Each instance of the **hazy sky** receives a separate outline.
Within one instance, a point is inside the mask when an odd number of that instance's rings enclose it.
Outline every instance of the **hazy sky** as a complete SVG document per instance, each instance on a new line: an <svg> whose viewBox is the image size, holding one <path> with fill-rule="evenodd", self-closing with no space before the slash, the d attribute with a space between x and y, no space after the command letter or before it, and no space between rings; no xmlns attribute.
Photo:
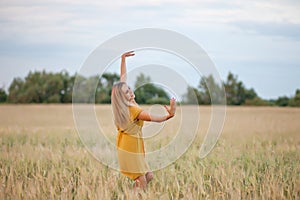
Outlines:
<svg viewBox="0 0 300 200"><path fill-rule="evenodd" d="M78 71L87 57L98 45L114 36L127 31L143 28L160 28L172 30L184 35L198 43L208 54L215 64L222 78L225 79L229 71L233 72L248 88L253 87L260 97L267 98L274 98L285 95L291 96L300 85L300 0L254 0L250 1L226 0L212 0L190 1L185 0L165 1L158 0L147 2L138 0L126 1L54 0L1 0L0 5L0 86L7 88L14 77L25 77L30 70L43 70L57 72L65 69L72 74Z"/></svg>

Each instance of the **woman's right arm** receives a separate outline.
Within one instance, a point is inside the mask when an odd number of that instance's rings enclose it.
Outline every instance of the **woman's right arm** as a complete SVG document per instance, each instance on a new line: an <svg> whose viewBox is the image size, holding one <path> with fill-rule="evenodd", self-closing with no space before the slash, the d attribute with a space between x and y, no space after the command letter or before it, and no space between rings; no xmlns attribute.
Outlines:
<svg viewBox="0 0 300 200"><path fill-rule="evenodd" d="M124 52L126 53L122 54L121 59L120 74L120 82L126 82L127 80L126 62L126 57L134 56L134 54L135 56L134 51L130 51L128 52Z"/></svg>
<svg viewBox="0 0 300 200"><path fill-rule="evenodd" d="M164 106L168 114L164 116L160 116L152 115L148 112L143 110L144 111L141 111L137 117L137 119L145 121L160 122L166 121L167 120L171 118L175 115L176 109L176 101L173 97L170 101L170 108L169 108L166 106Z"/></svg>

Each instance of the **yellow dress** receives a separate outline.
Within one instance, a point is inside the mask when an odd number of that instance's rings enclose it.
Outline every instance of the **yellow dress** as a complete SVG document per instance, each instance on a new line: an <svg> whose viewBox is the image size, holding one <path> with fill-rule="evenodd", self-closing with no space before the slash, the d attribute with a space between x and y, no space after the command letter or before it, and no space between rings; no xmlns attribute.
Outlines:
<svg viewBox="0 0 300 200"><path fill-rule="evenodd" d="M144 142L142 136L142 131L143 121L136 119L139 114L142 110L139 106L129 106L130 118L132 124L131 128L127 130L127 129L123 131L118 128L118 134L116 142L117 148L119 165L121 173L130 178L134 180L135 179L140 176L143 175L149 171L149 167L145 159Z"/></svg>

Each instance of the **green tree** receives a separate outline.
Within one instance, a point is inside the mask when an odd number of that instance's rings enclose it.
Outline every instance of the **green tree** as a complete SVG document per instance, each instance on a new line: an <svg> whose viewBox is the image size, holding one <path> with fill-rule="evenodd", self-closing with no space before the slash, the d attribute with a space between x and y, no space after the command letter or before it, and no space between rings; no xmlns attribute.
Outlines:
<svg viewBox="0 0 300 200"><path fill-rule="evenodd" d="M257 96L256 91L255 93L254 89L246 89L244 85L241 81L238 81L238 77L233 75L230 71L227 78L227 79L224 85L225 87L227 102L227 104L232 105L240 105L245 104L246 100L252 100L256 98Z"/></svg>
<svg viewBox="0 0 300 200"><path fill-rule="evenodd" d="M45 90L46 90L47 85L45 83L46 78L44 77L48 75L47 74L45 71L40 72L36 71L37 72L31 72L31 70L25 79L24 85L22 93L24 94L24 103L43 103L44 99L45 101L45 96L47 95Z"/></svg>
<svg viewBox="0 0 300 200"><path fill-rule="evenodd" d="M102 77L94 76L89 77L85 77L78 75L70 76L67 71L64 70L58 73L50 73L45 71L39 72L38 71L32 72L30 71L24 80L20 78L15 78L11 84L9 90L8 101L12 103L71 103L73 98L73 88L76 87L77 88L75 96L76 102L81 103L110 103L110 99L111 91L113 83L119 80L119 76L116 74L105 73ZM74 84L75 79L77 79L76 86Z"/></svg>
<svg viewBox="0 0 300 200"><path fill-rule="evenodd" d="M209 105L210 103L217 104L223 103L224 92L222 90L222 86L219 85L215 80L212 75L210 75L206 77L205 76L201 77L198 87L196 88L189 86L188 86L186 94L184 96L184 103L189 104ZM210 102L212 101L212 98L214 102Z"/></svg>
<svg viewBox="0 0 300 200"><path fill-rule="evenodd" d="M43 92L42 96L41 103L61 103L62 101L62 96L64 92L64 84L62 76L62 74L60 73L52 74L54 73L48 73L43 77L44 81L43 88Z"/></svg>
<svg viewBox="0 0 300 200"><path fill-rule="evenodd" d="M0 88L0 103L3 103L7 101L7 96L6 91L2 88Z"/></svg>
<svg viewBox="0 0 300 200"><path fill-rule="evenodd" d="M183 99L183 103L186 104L192 104L197 105L201 103L201 99L199 90L197 88L190 86L187 87L187 92L184 94Z"/></svg>
<svg viewBox="0 0 300 200"><path fill-rule="evenodd" d="M135 89L135 91L136 101L141 104L153 104L157 103L162 104L168 104L169 102L169 97L168 95L162 88L158 87L151 83L151 80L149 76L148 77L143 74L140 74L137 78L135 84L136 91Z"/></svg>
<svg viewBox="0 0 300 200"><path fill-rule="evenodd" d="M73 93L73 101L76 103L94 103L95 101L95 86L98 82L98 76L94 76L87 78L80 75L77 75L76 78L76 84L74 84L74 86L76 89L76 93ZM94 87L94 91L93 89Z"/></svg>
<svg viewBox="0 0 300 200"><path fill-rule="evenodd" d="M252 99L246 99L243 105L256 106L268 106L272 105L272 103L262 99L263 98L257 97L256 97Z"/></svg>
<svg viewBox="0 0 300 200"><path fill-rule="evenodd" d="M106 73L99 78L99 76L92 76L87 78L79 75L77 75L76 83L77 84L73 86L76 87L76 92L74 95L74 101L75 99L77 103L110 103L110 99L112 87L115 82L119 81L120 77L116 74Z"/></svg>
<svg viewBox="0 0 300 200"><path fill-rule="evenodd" d="M209 105L211 102L211 100L208 86L207 85L207 78L203 76L204 77L201 77L199 84L197 90L198 88L198 103L200 104Z"/></svg>
<svg viewBox="0 0 300 200"><path fill-rule="evenodd" d="M118 74L114 73L104 73L100 79L96 90L96 102L99 103L110 103L111 101L111 95L112 87L114 83L120 80L120 78Z"/></svg>
<svg viewBox="0 0 300 200"><path fill-rule="evenodd" d="M46 71L38 72L39 71L33 72L30 71L28 75L27 75L23 81L21 78L15 78L9 88L9 94L8 98L9 102L16 103L59 103L64 102L63 98L70 90L71 86L66 86L65 79L69 79L68 74L64 72L58 73L47 73Z"/></svg>
<svg viewBox="0 0 300 200"><path fill-rule="evenodd" d="M68 72L66 71L62 71L60 74L60 76L63 82L63 88L60 92L60 99L61 103L71 103L72 101L72 95L73 91L74 81L76 77L76 75L70 76Z"/></svg>
<svg viewBox="0 0 300 200"><path fill-rule="evenodd" d="M200 99L199 103L207 105L212 103L215 104L223 103L221 102L224 95L222 91L222 87L217 83L212 75L206 76L208 77L203 76L200 81L198 87L199 91L199 95ZM211 101L213 100L214 102Z"/></svg>
<svg viewBox="0 0 300 200"><path fill-rule="evenodd" d="M25 103L25 96L23 91L24 89L24 81L20 78L14 78L12 82L9 87L9 89L8 102L13 103Z"/></svg>
<svg viewBox="0 0 300 200"><path fill-rule="evenodd" d="M288 106L289 102L290 99L286 96L281 96L283 97L278 97L275 101L275 105L280 106Z"/></svg>
<svg viewBox="0 0 300 200"><path fill-rule="evenodd" d="M295 93L295 96L289 100L289 101L288 105L294 107L300 107L300 89L297 89Z"/></svg>

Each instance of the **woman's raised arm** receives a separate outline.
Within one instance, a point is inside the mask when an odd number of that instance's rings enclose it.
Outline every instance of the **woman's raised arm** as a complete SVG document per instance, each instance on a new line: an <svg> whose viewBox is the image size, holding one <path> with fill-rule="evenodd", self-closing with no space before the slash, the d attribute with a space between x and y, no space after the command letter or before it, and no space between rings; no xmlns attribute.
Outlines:
<svg viewBox="0 0 300 200"><path fill-rule="evenodd" d="M126 57L134 56L134 54L135 56L134 51L130 51L128 52L124 52L126 53L122 54L121 59L120 74L120 82L126 82L127 80L126 62Z"/></svg>

